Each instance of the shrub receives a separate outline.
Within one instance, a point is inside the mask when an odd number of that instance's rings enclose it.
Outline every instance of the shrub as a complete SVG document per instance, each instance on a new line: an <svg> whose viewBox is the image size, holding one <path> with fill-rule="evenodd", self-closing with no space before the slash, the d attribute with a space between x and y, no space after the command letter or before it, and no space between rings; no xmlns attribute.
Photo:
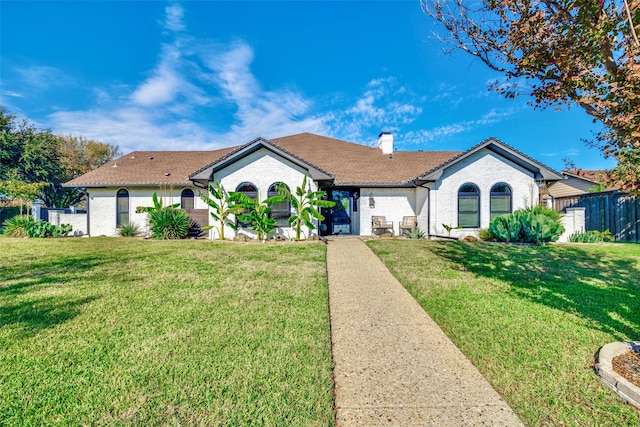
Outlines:
<svg viewBox="0 0 640 427"><path fill-rule="evenodd" d="M68 224L61 224L59 227L46 221L42 221L38 220L32 224L28 225L26 229L29 237L38 238L43 238L64 237L68 235L72 230L72 226Z"/></svg>
<svg viewBox="0 0 640 427"><path fill-rule="evenodd" d="M122 237L134 237L139 236L142 232L138 226L137 224L126 224L119 226L117 230L118 235Z"/></svg>
<svg viewBox="0 0 640 427"><path fill-rule="evenodd" d="M544 205L536 205L536 206L523 209L523 211L529 213L537 215L543 215L548 217L555 221L559 222L562 216L562 213L554 209L548 207Z"/></svg>
<svg viewBox="0 0 640 427"><path fill-rule="evenodd" d="M491 241L495 240L495 236L487 229L486 229L483 228L478 230L480 240L485 241Z"/></svg>
<svg viewBox="0 0 640 427"><path fill-rule="evenodd" d="M516 211L511 214L496 217L490 224L488 232L494 236L497 241L508 242L531 243L538 245L551 242L556 241L564 231L564 228L559 221L561 214L551 209L544 207L535 207Z"/></svg>
<svg viewBox="0 0 640 427"><path fill-rule="evenodd" d="M409 230L405 230L403 234L406 237L410 239L424 239L426 235L426 233L418 227L416 227L418 226L414 227Z"/></svg>
<svg viewBox="0 0 640 427"><path fill-rule="evenodd" d="M19 215L7 220L3 223L5 228L4 232L11 237L28 237L27 229L36 222L35 218L30 215Z"/></svg>
<svg viewBox="0 0 640 427"><path fill-rule="evenodd" d="M569 242L580 243L598 243L602 241L600 235L594 231L590 230L591 231L577 231L569 236L568 239Z"/></svg>
<svg viewBox="0 0 640 427"><path fill-rule="evenodd" d="M568 241L578 243L600 243L606 241L613 241L613 236L609 230L602 231L592 230L587 231L578 231L569 236Z"/></svg>
<svg viewBox="0 0 640 427"><path fill-rule="evenodd" d="M189 215L184 211L170 206L149 212L150 220L150 232L152 238L161 240L174 239L182 239L186 237L189 231L191 221Z"/></svg>
<svg viewBox="0 0 640 427"><path fill-rule="evenodd" d="M564 227L556 220L555 220L549 215L530 212L525 212L520 219L522 226L523 243L532 243L538 245L555 241L557 241L560 236L564 231Z"/></svg>
<svg viewBox="0 0 640 427"><path fill-rule="evenodd" d="M522 227L520 221L520 215L517 211L511 214L498 216L491 221L488 232L495 237L496 241L507 242L516 242L521 240L520 234Z"/></svg>

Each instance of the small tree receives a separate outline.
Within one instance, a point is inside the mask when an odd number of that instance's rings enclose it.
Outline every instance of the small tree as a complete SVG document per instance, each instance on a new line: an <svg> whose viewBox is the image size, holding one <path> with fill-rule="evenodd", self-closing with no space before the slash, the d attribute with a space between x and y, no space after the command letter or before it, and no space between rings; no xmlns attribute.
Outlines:
<svg viewBox="0 0 640 427"><path fill-rule="evenodd" d="M243 210L247 210L248 212L240 214L238 218L242 221L247 221L251 223L253 229L256 231L258 240L265 242L267 236L276 228L276 220L270 216L272 204L283 201L286 197L279 195L268 198L260 202L258 193L254 199L242 193L235 192L230 195L232 200L236 201L242 206Z"/></svg>
<svg viewBox="0 0 640 427"><path fill-rule="evenodd" d="M234 230L237 230L236 223L228 218L232 215L240 215L244 211L244 207L238 203L228 194L218 180L215 187L210 183L207 194L199 192L200 197L212 210L210 213L211 217L217 222L218 226L208 226L202 227L202 230L209 230L213 228L218 230L220 240L225 240L224 230L227 225Z"/></svg>
<svg viewBox="0 0 640 427"><path fill-rule="evenodd" d="M9 200L18 202L20 206L20 215L23 215L23 205L30 205L38 196L42 191L42 190L47 184L43 182L29 183L18 180L8 180L4 181L0 181L0 199L5 198Z"/></svg>
<svg viewBox="0 0 640 427"><path fill-rule="evenodd" d="M292 205L295 210L295 214L289 218L289 223L294 227L296 232L295 237L296 242L300 240L301 228L304 223L310 230L316 229L312 221L314 219L320 221L324 220L324 216L317 210L318 207L331 208L335 206L335 202L326 200L323 200L327 193L323 191L317 191L313 192L309 189L305 190L307 186L307 177L305 174L301 186L296 188L295 193L293 195L283 183L278 188L278 193L286 199L290 200Z"/></svg>

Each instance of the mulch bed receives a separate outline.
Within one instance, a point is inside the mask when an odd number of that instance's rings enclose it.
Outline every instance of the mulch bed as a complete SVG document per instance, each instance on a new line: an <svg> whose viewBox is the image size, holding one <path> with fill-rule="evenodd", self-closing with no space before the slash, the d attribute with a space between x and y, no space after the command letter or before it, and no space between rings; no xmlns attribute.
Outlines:
<svg viewBox="0 0 640 427"><path fill-rule="evenodd" d="M630 351L622 355L613 358L612 362L613 370L620 375L635 385L640 387L640 352L636 351Z"/></svg>

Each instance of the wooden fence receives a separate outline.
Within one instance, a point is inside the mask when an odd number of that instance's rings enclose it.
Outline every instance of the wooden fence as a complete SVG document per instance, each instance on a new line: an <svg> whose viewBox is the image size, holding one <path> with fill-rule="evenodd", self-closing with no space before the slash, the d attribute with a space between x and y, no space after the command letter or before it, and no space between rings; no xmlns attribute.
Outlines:
<svg viewBox="0 0 640 427"><path fill-rule="evenodd" d="M616 191L588 194L581 196L577 202L572 207L585 207L585 226L586 230L594 230L603 231L608 229L612 234L616 241L627 242L640 242L640 198L633 197L626 193Z"/></svg>

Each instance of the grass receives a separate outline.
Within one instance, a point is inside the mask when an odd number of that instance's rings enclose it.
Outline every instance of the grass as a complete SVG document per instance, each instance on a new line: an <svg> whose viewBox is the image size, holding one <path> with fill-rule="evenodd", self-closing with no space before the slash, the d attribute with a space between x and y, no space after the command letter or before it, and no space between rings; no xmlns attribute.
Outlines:
<svg viewBox="0 0 640 427"><path fill-rule="evenodd" d="M594 372L592 364L599 347L613 341L640 340L640 245L623 244L591 245L557 245L538 247L387 239L367 242L399 280L499 392L527 425L546 426L570 425L575 426L590 425L607 426L640 425L640 412L624 404L602 384Z"/></svg>
<svg viewBox="0 0 640 427"><path fill-rule="evenodd" d="M196 241L163 242L109 238L72 239L2 239L0 258L0 425L333 425L333 396L324 244L243 245Z"/></svg>

